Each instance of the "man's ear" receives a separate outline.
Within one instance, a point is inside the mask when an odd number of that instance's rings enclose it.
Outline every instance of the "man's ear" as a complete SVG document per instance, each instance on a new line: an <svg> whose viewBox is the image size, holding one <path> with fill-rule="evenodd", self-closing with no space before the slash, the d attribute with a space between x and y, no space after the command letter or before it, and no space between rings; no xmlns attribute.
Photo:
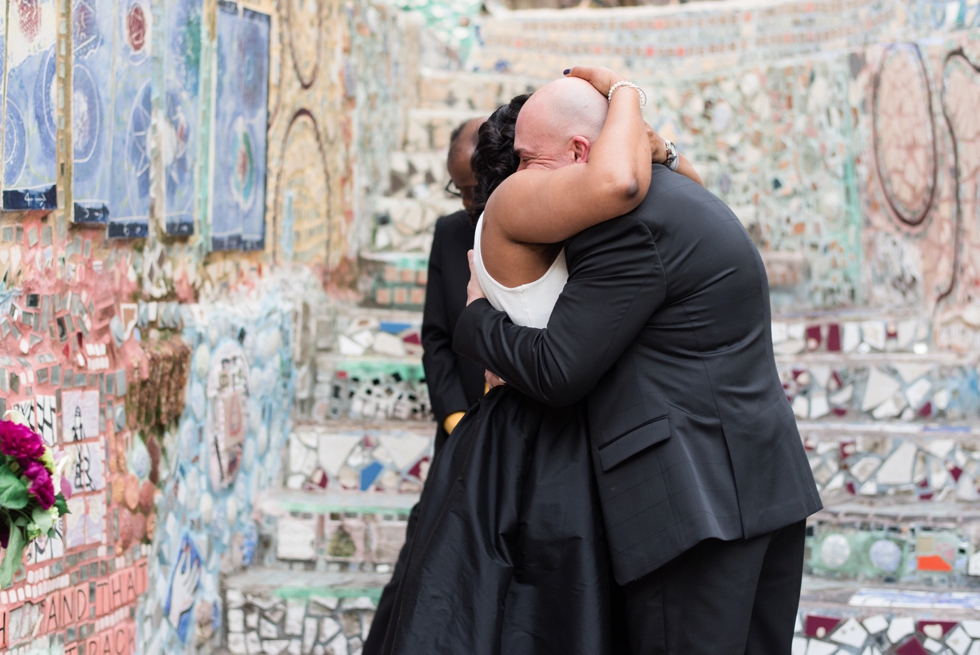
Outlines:
<svg viewBox="0 0 980 655"><path fill-rule="evenodd" d="M582 136L576 136L572 138L570 146L572 155L575 163L587 163L589 154L591 149L591 144L589 140Z"/></svg>

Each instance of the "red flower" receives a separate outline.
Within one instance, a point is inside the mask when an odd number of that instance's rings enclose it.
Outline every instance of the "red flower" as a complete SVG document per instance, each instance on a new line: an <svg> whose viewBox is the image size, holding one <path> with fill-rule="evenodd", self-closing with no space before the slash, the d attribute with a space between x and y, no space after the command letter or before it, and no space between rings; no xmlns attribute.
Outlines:
<svg viewBox="0 0 980 655"><path fill-rule="evenodd" d="M46 450L41 437L27 427L8 421L0 421L0 452L17 460L20 465L26 468L28 462L40 460Z"/></svg>
<svg viewBox="0 0 980 655"><path fill-rule="evenodd" d="M52 480L50 474L43 464L36 462L31 462L25 468L23 472L24 477L32 481L30 488L30 492L34 494L42 508L46 510L53 506L55 502L55 492Z"/></svg>

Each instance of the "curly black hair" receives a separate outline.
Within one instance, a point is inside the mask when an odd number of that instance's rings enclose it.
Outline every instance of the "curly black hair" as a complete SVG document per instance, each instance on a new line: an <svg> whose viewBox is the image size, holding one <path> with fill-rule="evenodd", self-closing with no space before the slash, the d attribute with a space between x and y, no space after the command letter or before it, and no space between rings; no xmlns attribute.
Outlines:
<svg viewBox="0 0 980 655"><path fill-rule="evenodd" d="M470 213L471 220L475 223L483 212L490 195L506 178L518 170L519 160L514 151L515 126L518 114L530 95L524 94L515 97L509 103L498 108L481 126L478 133L478 142L471 160L471 166L477 183L473 196L473 204Z"/></svg>

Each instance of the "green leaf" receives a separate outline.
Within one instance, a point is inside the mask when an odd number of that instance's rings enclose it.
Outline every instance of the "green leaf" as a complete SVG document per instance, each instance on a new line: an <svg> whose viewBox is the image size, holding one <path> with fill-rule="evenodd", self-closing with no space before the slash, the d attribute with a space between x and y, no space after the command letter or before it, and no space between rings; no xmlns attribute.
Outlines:
<svg viewBox="0 0 980 655"><path fill-rule="evenodd" d="M49 510L46 510L39 507L35 507L32 513L33 522L38 526L39 533L46 533L52 528L57 515Z"/></svg>
<svg viewBox="0 0 980 655"><path fill-rule="evenodd" d="M8 547L5 552L3 561L0 565L0 589L8 587L11 585L14 575L21 567L24 549L26 544L20 530L16 529L12 529L10 535L10 539Z"/></svg>
<svg viewBox="0 0 980 655"><path fill-rule="evenodd" d="M9 509L20 509L25 507L29 501L28 490L28 486L22 481L20 477L7 470L0 469L0 506Z"/></svg>
<svg viewBox="0 0 980 655"><path fill-rule="evenodd" d="M59 516L63 516L70 513L65 497L59 493L55 500L55 506L59 511Z"/></svg>

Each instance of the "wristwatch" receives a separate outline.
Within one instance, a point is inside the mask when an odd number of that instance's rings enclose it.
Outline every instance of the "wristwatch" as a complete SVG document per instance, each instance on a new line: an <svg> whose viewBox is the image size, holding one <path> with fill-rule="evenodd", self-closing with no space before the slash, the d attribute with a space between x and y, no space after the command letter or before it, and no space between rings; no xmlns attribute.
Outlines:
<svg viewBox="0 0 980 655"><path fill-rule="evenodd" d="M671 170L676 172L679 165L679 159L677 150L675 146L671 141L664 139L665 147L667 152L667 156L664 165Z"/></svg>

